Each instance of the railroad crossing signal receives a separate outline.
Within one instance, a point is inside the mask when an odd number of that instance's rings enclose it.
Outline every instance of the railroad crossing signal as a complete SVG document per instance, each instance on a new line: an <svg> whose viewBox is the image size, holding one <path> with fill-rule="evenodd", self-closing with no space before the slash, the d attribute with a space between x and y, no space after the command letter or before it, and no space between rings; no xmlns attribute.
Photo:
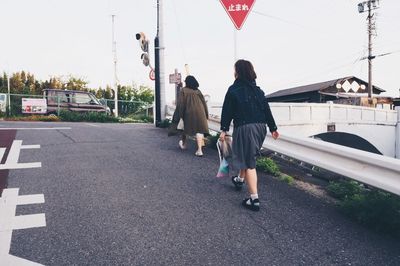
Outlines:
<svg viewBox="0 0 400 266"><path fill-rule="evenodd" d="M141 55L141 57L142 61L145 66L150 66L149 47L149 43L144 33L142 32L136 34L136 38L139 42L141 48L143 52Z"/></svg>

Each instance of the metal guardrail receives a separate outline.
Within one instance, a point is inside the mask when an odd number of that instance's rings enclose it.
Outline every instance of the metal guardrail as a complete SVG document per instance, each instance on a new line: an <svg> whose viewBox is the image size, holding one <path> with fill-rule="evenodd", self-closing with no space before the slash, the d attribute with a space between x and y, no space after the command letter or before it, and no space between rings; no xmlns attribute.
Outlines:
<svg viewBox="0 0 400 266"><path fill-rule="evenodd" d="M363 183L395 194L400 196L400 160L347 147L326 142L310 138L281 135L278 140L273 140L269 134L264 143L263 147L276 152L339 174ZM220 120L216 117L210 117L209 122L209 128L214 131L220 132ZM173 111L174 106L168 106L167 112Z"/></svg>

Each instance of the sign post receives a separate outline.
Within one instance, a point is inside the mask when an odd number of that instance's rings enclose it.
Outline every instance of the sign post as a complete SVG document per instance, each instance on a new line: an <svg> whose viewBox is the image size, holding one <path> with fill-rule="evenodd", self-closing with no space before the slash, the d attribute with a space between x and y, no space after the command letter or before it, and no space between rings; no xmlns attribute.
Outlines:
<svg viewBox="0 0 400 266"><path fill-rule="evenodd" d="M234 32L234 59L236 63L237 57L237 31L241 29L245 21L255 2L255 0L220 0L220 1L235 27Z"/></svg>
<svg viewBox="0 0 400 266"><path fill-rule="evenodd" d="M169 83L171 84L175 84L175 104L177 104L179 93L181 86L181 73L178 73L178 69L175 69L175 70L174 74L170 74L169 77Z"/></svg>

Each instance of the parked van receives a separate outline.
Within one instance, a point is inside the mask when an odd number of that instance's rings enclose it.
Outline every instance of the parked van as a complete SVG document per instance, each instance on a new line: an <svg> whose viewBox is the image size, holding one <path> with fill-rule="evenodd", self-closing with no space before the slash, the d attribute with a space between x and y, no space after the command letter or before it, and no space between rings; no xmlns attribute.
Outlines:
<svg viewBox="0 0 400 266"><path fill-rule="evenodd" d="M102 105L96 97L91 93L82 91L68 90L44 89L44 96L47 101L47 114L57 114L58 108L61 110L66 110L76 112L102 112L110 114L110 108L105 105Z"/></svg>

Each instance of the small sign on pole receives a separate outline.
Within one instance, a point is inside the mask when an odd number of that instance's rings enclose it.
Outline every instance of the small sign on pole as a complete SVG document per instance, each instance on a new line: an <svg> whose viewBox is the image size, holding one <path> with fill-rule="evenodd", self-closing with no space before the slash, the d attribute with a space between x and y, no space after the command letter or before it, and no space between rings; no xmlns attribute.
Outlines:
<svg viewBox="0 0 400 266"><path fill-rule="evenodd" d="M220 1L237 30L241 29L245 21L255 2L255 0L220 0Z"/></svg>
<svg viewBox="0 0 400 266"><path fill-rule="evenodd" d="M155 73L154 69L151 69L149 73L149 76L150 80L154 81L155 79Z"/></svg>
<svg viewBox="0 0 400 266"><path fill-rule="evenodd" d="M173 73L175 74L170 74L169 77L169 83L172 84L177 84L181 83L181 73Z"/></svg>

